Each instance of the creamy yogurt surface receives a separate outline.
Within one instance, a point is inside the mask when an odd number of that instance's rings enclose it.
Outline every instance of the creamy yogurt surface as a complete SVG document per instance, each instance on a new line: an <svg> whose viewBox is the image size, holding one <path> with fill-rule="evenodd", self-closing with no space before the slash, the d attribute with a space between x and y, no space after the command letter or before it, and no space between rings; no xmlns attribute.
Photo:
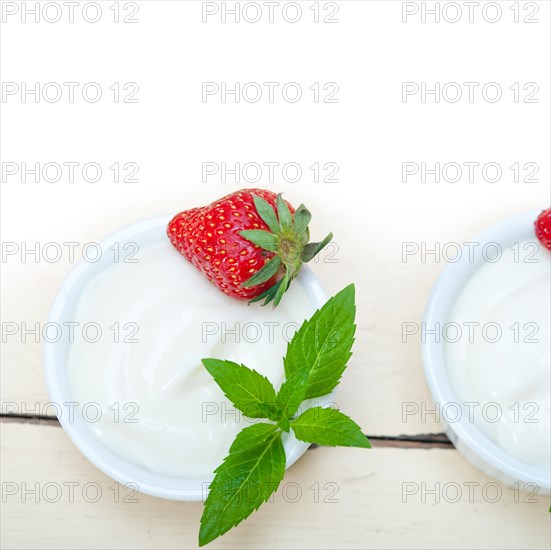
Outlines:
<svg viewBox="0 0 551 550"><path fill-rule="evenodd" d="M476 403L467 407L473 414L470 420L506 453L528 464L549 468L551 443L550 408L551 374L550 340L551 326L551 254L534 240L519 243L518 251L536 251L518 255L504 253L499 261L485 263L475 271L461 292L452 310L449 321L463 327L460 339L455 331L452 340L444 343L447 370L460 405ZM470 336L467 323L480 323L472 331Z"/></svg>
<svg viewBox="0 0 551 550"><path fill-rule="evenodd" d="M102 338L94 343L78 338L71 344L68 359L69 381L73 400L81 404L96 403L101 407L101 418L96 422L86 422L97 438L113 452L132 463L156 473L180 477L209 476L222 461L237 433L251 422L236 411L201 363L201 359L212 357L241 363L267 376L277 389L284 379L283 360L288 342L303 321L311 316L315 308L299 281L295 281L277 309L252 305L228 297L219 291L173 248L168 241L140 248L137 263L115 263L90 281L83 291L75 312L74 321L83 324L94 322L102 328ZM117 322L118 335L112 327Z"/></svg>

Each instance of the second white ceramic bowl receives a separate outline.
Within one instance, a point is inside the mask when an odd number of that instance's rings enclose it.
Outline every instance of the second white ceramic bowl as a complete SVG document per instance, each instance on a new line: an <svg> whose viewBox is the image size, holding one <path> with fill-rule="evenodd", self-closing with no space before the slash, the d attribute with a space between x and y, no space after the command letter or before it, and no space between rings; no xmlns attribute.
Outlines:
<svg viewBox="0 0 551 550"><path fill-rule="evenodd" d="M435 285L426 308L424 319L425 326L430 327L441 326L448 322L454 303L466 283L474 272L486 261L483 256L484 244L497 243L504 251L516 241L535 240L534 229L534 221L540 212L536 211L514 217L494 226L471 240L479 245L474 248L474 262L465 249L460 259L446 268ZM544 468L524 463L508 455L477 428L468 418L468 414L463 414L458 421L446 425L446 433L457 449L472 463L488 475L509 484L519 482L521 490L525 484L537 484L542 495L550 492L550 472ZM448 403L459 403L446 371L443 339L437 344L433 338L427 338L422 344L423 361L425 373L434 402L443 407Z"/></svg>

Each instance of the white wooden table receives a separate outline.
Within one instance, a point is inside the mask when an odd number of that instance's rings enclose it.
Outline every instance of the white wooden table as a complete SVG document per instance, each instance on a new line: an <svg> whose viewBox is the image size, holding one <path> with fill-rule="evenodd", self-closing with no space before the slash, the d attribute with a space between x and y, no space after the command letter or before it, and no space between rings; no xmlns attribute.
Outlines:
<svg viewBox="0 0 551 550"><path fill-rule="evenodd" d="M476 469L440 436L444 429L431 416L402 418L405 404L433 406L421 364L419 338L402 339L403 322L420 322L429 293L446 262L416 256L402 260L403 243L464 243L486 227L516 213L549 207L549 73L549 4L540 2L540 26L511 24L509 5L503 7L509 21L499 25L403 25L400 2L365 1L340 2L342 24L318 27L202 25L200 1L140 2L140 25L117 26L103 20L95 25L6 24L2 26L2 78L10 80L67 80L141 83L139 105L21 103L14 99L2 106L2 161L94 161L107 168L114 162L138 161L140 183L1 183L1 240L31 247L52 242L92 243L136 220L203 204L236 189L237 185L201 184L201 161L298 161L307 172L313 161L339 163L339 184L264 184L296 205L303 201L313 213L312 235L321 237L332 229L338 249L333 257L324 252L312 267L330 296L352 281L357 287L357 334L353 356L338 391L339 403L373 439L373 450L318 448L309 450L286 474L282 491L238 528L212 544L212 548L550 548L549 498L539 496L534 503L500 483L501 497L492 503L494 482ZM202 504L166 501L141 494L131 496L96 468L74 446L52 416L43 375L41 343L15 335L1 342L1 548L195 548ZM1 322L44 324L55 293L72 265L66 253L57 263L11 256L1 263ZM539 80L541 104L528 106L500 103L481 111L477 105L404 105L399 98L402 80L471 80ZM339 81L342 93L339 105L206 105L200 101L201 81L222 80ZM539 183L439 183L401 182L402 161L497 161L506 169L512 162L539 162ZM464 490L456 503L445 499L441 487L455 483Z"/></svg>
<svg viewBox="0 0 551 550"><path fill-rule="evenodd" d="M358 331L353 356L338 393L339 403L374 439L371 451L323 448L311 449L287 472L283 487L273 500L234 531L212 545L221 548L543 548L549 547L548 497L537 497L538 503L522 502L526 497L501 484L502 496L493 504L492 481L473 467L454 448L432 436L443 431L430 415L423 424L419 414L402 421L403 403L432 404L423 373L418 341L402 342L402 322L420 320L428 294L443 265L401 261L402 241L462 242L485 226L514 213L540 206L546 193L523 191L491 206L491 215L485 207L472 205L470 196L455 197L456 210L470 210L470 215L459 220L421 200L389 203L385 209L375 202L366 204L362 224L365 240L355 234L358 226L349 216L335 216L330 223L339 247L335 263L318 263L312 267L331 295L353 280L358 287ZM51 415L41 365L41 344L10 337L2 347L2 400L4 411L18 409L0 425L2 441L2 548L194 548L202 504L169 502L141 494L132 496L99 471L82 456L54 420L33 418L23 422L18 416ZM226 189L203 186L188 187L183 191L176 186L160 198L148 184L139 189L130 205L124 194L113 194L107 206L101 195L92 195L69 210L61 204L43 210L46 192L36 188L36 199L30 206L22 189L4 188L3 200L12 207L2 212L3 237L6 242L32 238L27 220L41 228L40 242L96 241L121 226L144 217L207 201ZM2 266L2 320L44 324L52 298L71 264L9 261ZM313 231L320 234L329 216L328 205L337 212L345 210L348 196L336 196L332 188L303 187L286 191L291 202L305 201L316 215ZM456 502L447 501L442 488L449 483L461 486L463 496ZM422 436L418 442L396 441L397 436ZM95 483L102 488L98 502L87 502L95 499ZM90 216L89 212L102 212L101 220ZM440 487L438 501L430 490ZM387 223L393 215L400 223Z"/></svg>

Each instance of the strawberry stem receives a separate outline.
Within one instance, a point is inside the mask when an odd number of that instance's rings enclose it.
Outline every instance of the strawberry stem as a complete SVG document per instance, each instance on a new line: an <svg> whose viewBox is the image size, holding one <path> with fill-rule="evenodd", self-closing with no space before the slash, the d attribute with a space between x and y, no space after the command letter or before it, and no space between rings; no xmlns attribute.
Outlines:
<svg viewBox="0 0 551 550"><path fill-rule="evenodd" d="M263 306L273 301L275 307L279 304L284 294L300 271L303 263L311 261L333 238L332 232L322 241L318 243L309 243L309 230L308 226L312 217L310 212L302 203L293 215L284 199L278 194L276 200L276 210L263 198L253 195L253 200L258 214L268 227L270 231L260 230L246 230L238 232L241 236L260 247L276 254L263 267L241 285L246 288L262 284L281 272L281 276L271 287L252 299L250 303L264 300Z"/></svg>

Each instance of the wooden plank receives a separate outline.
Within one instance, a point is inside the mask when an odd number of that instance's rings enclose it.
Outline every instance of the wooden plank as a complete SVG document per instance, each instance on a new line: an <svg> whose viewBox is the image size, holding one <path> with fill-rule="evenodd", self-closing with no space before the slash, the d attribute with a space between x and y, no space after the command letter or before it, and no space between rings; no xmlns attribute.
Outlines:
<svg viewBox="0 0 551 550"><path fill-rule="evenodd" d="M432 448L436 447L443 448L449 448L454 446L445 434L431 434L392 436L374 436L367 434L366 435L371 441L372 447L388 447L411 448ZM5 414L0 416L0 421L5 423L20 424L46 425L53 426L60 428L61 426L58 419L50 416L36 415L25 415ZM314 449L319 446L313 443L309 449Z"/></svg>
<svg viewBox="0 0 551 550"><path fill-rule="evenodd" d="M359 548L468 548L525 549L550 548L548 497L539 497L537 503L521 502L527 497L522 492L517 503L513 491L485 477L454 450L446 449L421 450L388 448L371 450L318 448L309 452L287 472L282 491L238 528L213 544L211 548ZM61 429L50 426L6 423L0 425L2 443L1 466L3 497L1 512L3 548L195 548L201 504L166 501L140 494L135 495L136 502L123 502L131 496L122 489L116 502L113 482L88 462L72 444ZM95 487L99 486L101 493L98 502L87 502L82 491L87 483L89 498L95 499ZM443 489L446 484L455 484L463 490L457 503L453 488ZM38 488L38 498L27 493L25 503L22 497L23 483L27 491ZM440 483L439 502L427 491L437 487ZM74 484L74 495L71 503L67 484ZM502 492L501 497L493 503L496 485ZM469 496L467 482L473 487L472 503ZM60 495L57 503L47 502L44 495L51 500ZM424 499L421 494L423 483L426 489ZM320 493L316 502L316 482Z"/></svg>
<svg viewBox="0 0 551 550"><path fill-rule="evenodd" d="M338 250L333 257L323 252L320 261L311 265L329 294L333 294L352 281L357 285L357 336L352 360L337 393L337 404L358 421L366 433L377 435L393 435L443 432L442 428L430 414L425 419L418 414L404 418L403 407L408 403L432 405L422 369L418 336L402 339L403 322L420 322L431 287L446 264L428 256L424 263L420 255L403 261L402 246L405 241L428 244L465 241L487 226L515 213L539 207L547 202L547 189L540 186L503 186L500 201L496 204L491 186L464 188L459 195L452 187L391 185L372 188L366 187L361 212L353 217L347 214L354 187L346 193L336 193L333 186L280 187L292 203L306 203L314 214L312 234L319 237L328 229L333 229ZM8 186L3 190L2 215L3 240L33 247L35 242L77 242L83 244L100 240L106 235L140 219L203 203L233 190L234 186L180 185L166 181L161 191L154 183L136 185L131 203L124 188L110 187L108 201L89 187L73 185L37 186L33 188L34 201L28 202L28 192L24 186ZM66 253L59 262L35 261L29 255L23 263L20 255L7 258L2 265L2 321L43 326L57 289L73 264ZM3 412L14 409L19 413L52 414L44 405L49 401L42 372L42 344L31 335L23 342L20 334L6 337L1 352L0 388ZM434 204L446 205L453 198L455 212L469 212L468 216L451 216L446 208L435 209ZM492 214L487 213L491 202Z"/></svg>

